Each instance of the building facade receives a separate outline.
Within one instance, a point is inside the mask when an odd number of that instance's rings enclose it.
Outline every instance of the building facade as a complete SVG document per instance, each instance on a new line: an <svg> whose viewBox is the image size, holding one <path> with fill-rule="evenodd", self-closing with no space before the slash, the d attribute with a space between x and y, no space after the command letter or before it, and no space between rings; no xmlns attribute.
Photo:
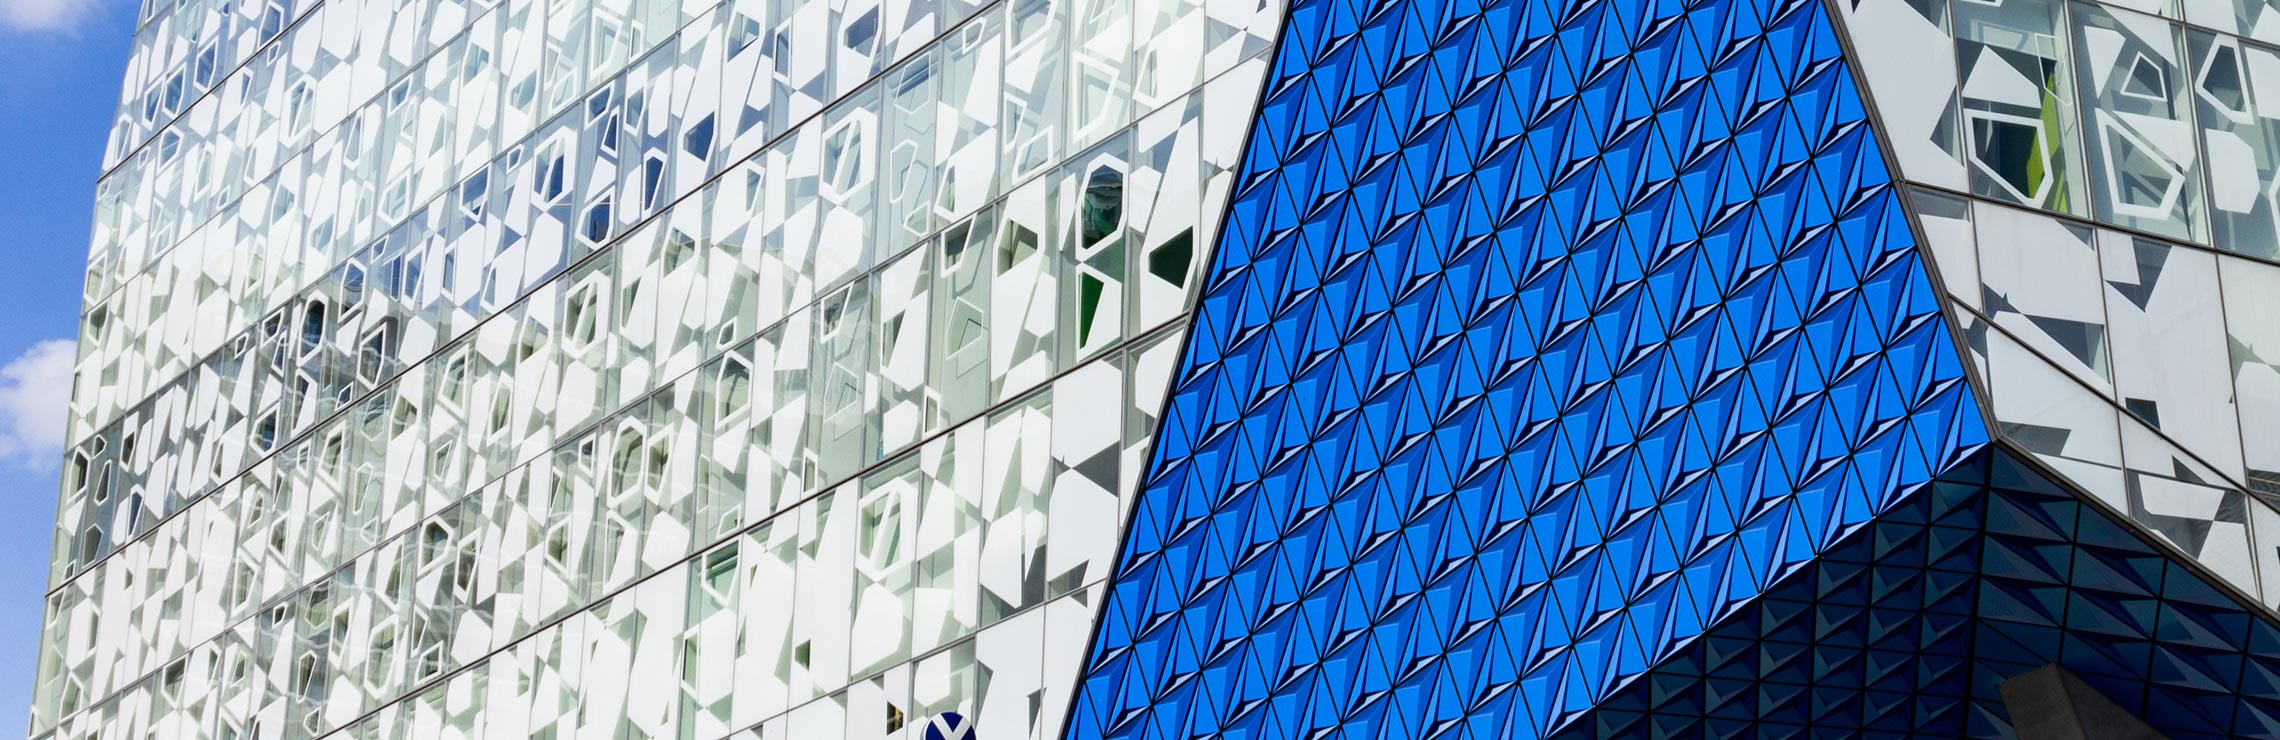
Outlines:
<svg viewBox="0 0 2280 740"><path fill-rule="evenodd" d="M1107 566L1256 100L1281 7L1252 3L524 1L155 2L146 10L103 188L67 474L34 733L62 737L900 737L952 715L1007 735L1054 731L1083 652Z"/></svg>
<svg viewBox="0 0 2280 740"><path fill-rule="evenodd" d="M2168 737L2280 736L2280 184L2280 32L2257 0L192 0L145 6L100 183L31 738L1064 739L2015 736L2034 720L2006 682L2052 664Z"/></svg>

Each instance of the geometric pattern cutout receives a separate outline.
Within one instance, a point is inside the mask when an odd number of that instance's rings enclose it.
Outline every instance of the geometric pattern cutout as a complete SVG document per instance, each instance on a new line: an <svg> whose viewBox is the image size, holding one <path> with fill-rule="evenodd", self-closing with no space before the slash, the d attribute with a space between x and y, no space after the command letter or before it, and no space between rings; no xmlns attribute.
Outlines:
<svg viewBox="0 0 2280 740"><path fill-rule="evenodd" d="M2028 0L1995 3L1847 0L1833 6L1838 27L1856 50L1876 128L1885 134L1959 332L1967 340L1974 380L2002 436L2148 531L2166 539L2231 586L2268 606L2280 603L2280 507L2280 475L2280 375L2267 362L2271 308L2260 298L2280 282L2280 220L2273 196L2280 188L2280 110L2270 93L2280 81L2280 51L2246 41L2280 41L2268 3Z"/></svg>
<svg viewBox="0 0 2280 740"><path fill-rule="evenodd" d="M2280 282L2280 265L2181 246L2031 211L1914 188L1907 196L1967 344L1969 361L2002 436L2040 459L2065 481L2175 545L2229 585L2270 606L2280 597L2280 513L2269 490L2280 455L2274 452L2272 366L2258 361L2257 348L2268 346L2270 308L2259 298Z"/></svg>
<svg viewBox="0 0 2280 740"><path fill-rule="evenodd" d="M1306 0L1291 7L1229 210L1069 722L1069 738L1308 737L1335 731L1370 737L1542 736L1564 726L1911 493L1985 441L1985 429L1830 26L1817 3L1797 0L1511 2Z"/></svg>
<svg viewBox="0 0 2280 740"><path fill-rule="evenodd" d="M2280 737L2280 626L2228 593L2213 578L2174 559L2112 513L2089 504L2003 447L1989 447L1776 585L1755 603L1709 630L1702 639L1568 728L1562 737L2011 737L2010 715L1998 687L2006 680L2056 662L2122 708L2172 738Z"/></svg>

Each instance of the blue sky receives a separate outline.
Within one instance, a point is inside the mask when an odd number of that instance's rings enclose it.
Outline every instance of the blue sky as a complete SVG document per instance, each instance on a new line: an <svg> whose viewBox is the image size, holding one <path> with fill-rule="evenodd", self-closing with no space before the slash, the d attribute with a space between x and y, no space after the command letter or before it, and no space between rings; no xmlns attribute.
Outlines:
<svg viewBox="0 0 2280 740"><path fill-rule="evenodd" d="M70 339L75 335L95 180L129 50L135 4L132 0L0 0L0 257L0 377L0 559L13 565L0 569L0 735L12 735L25 726L36 657L54 506L64 398L69 382Z"/></svg>

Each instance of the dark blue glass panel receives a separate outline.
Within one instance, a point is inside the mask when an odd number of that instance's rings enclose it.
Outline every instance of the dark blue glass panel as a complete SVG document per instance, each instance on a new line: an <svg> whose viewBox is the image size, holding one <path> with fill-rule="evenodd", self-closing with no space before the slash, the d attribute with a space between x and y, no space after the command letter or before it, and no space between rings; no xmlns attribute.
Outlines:
<svg viewBox="0 0 2280 740"><path fill-rule="evenodd" d="M2010 737L2009 714L1997 687L2002 680L2053 662L2064 665L2105 696L2172 738L2280 737L2280 630L2137 533L1999 448L1990 447L1791 576L1561 734L1570 738Z"/></svg>

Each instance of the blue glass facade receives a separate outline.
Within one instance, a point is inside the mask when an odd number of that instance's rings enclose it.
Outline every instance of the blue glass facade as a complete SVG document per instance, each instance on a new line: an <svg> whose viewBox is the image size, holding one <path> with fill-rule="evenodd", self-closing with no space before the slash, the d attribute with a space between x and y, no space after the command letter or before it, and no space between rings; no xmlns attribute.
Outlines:
<svg viewBox="0 0 2280 740"><path fill-rule="evenodd" d="M1985 445L1986 429L1832 28L1817 2L1497 2L1293 3L1225 225L1069 724L1069 738L1304 737L1542 737L1569 726L1795 572Z"/></svg>

